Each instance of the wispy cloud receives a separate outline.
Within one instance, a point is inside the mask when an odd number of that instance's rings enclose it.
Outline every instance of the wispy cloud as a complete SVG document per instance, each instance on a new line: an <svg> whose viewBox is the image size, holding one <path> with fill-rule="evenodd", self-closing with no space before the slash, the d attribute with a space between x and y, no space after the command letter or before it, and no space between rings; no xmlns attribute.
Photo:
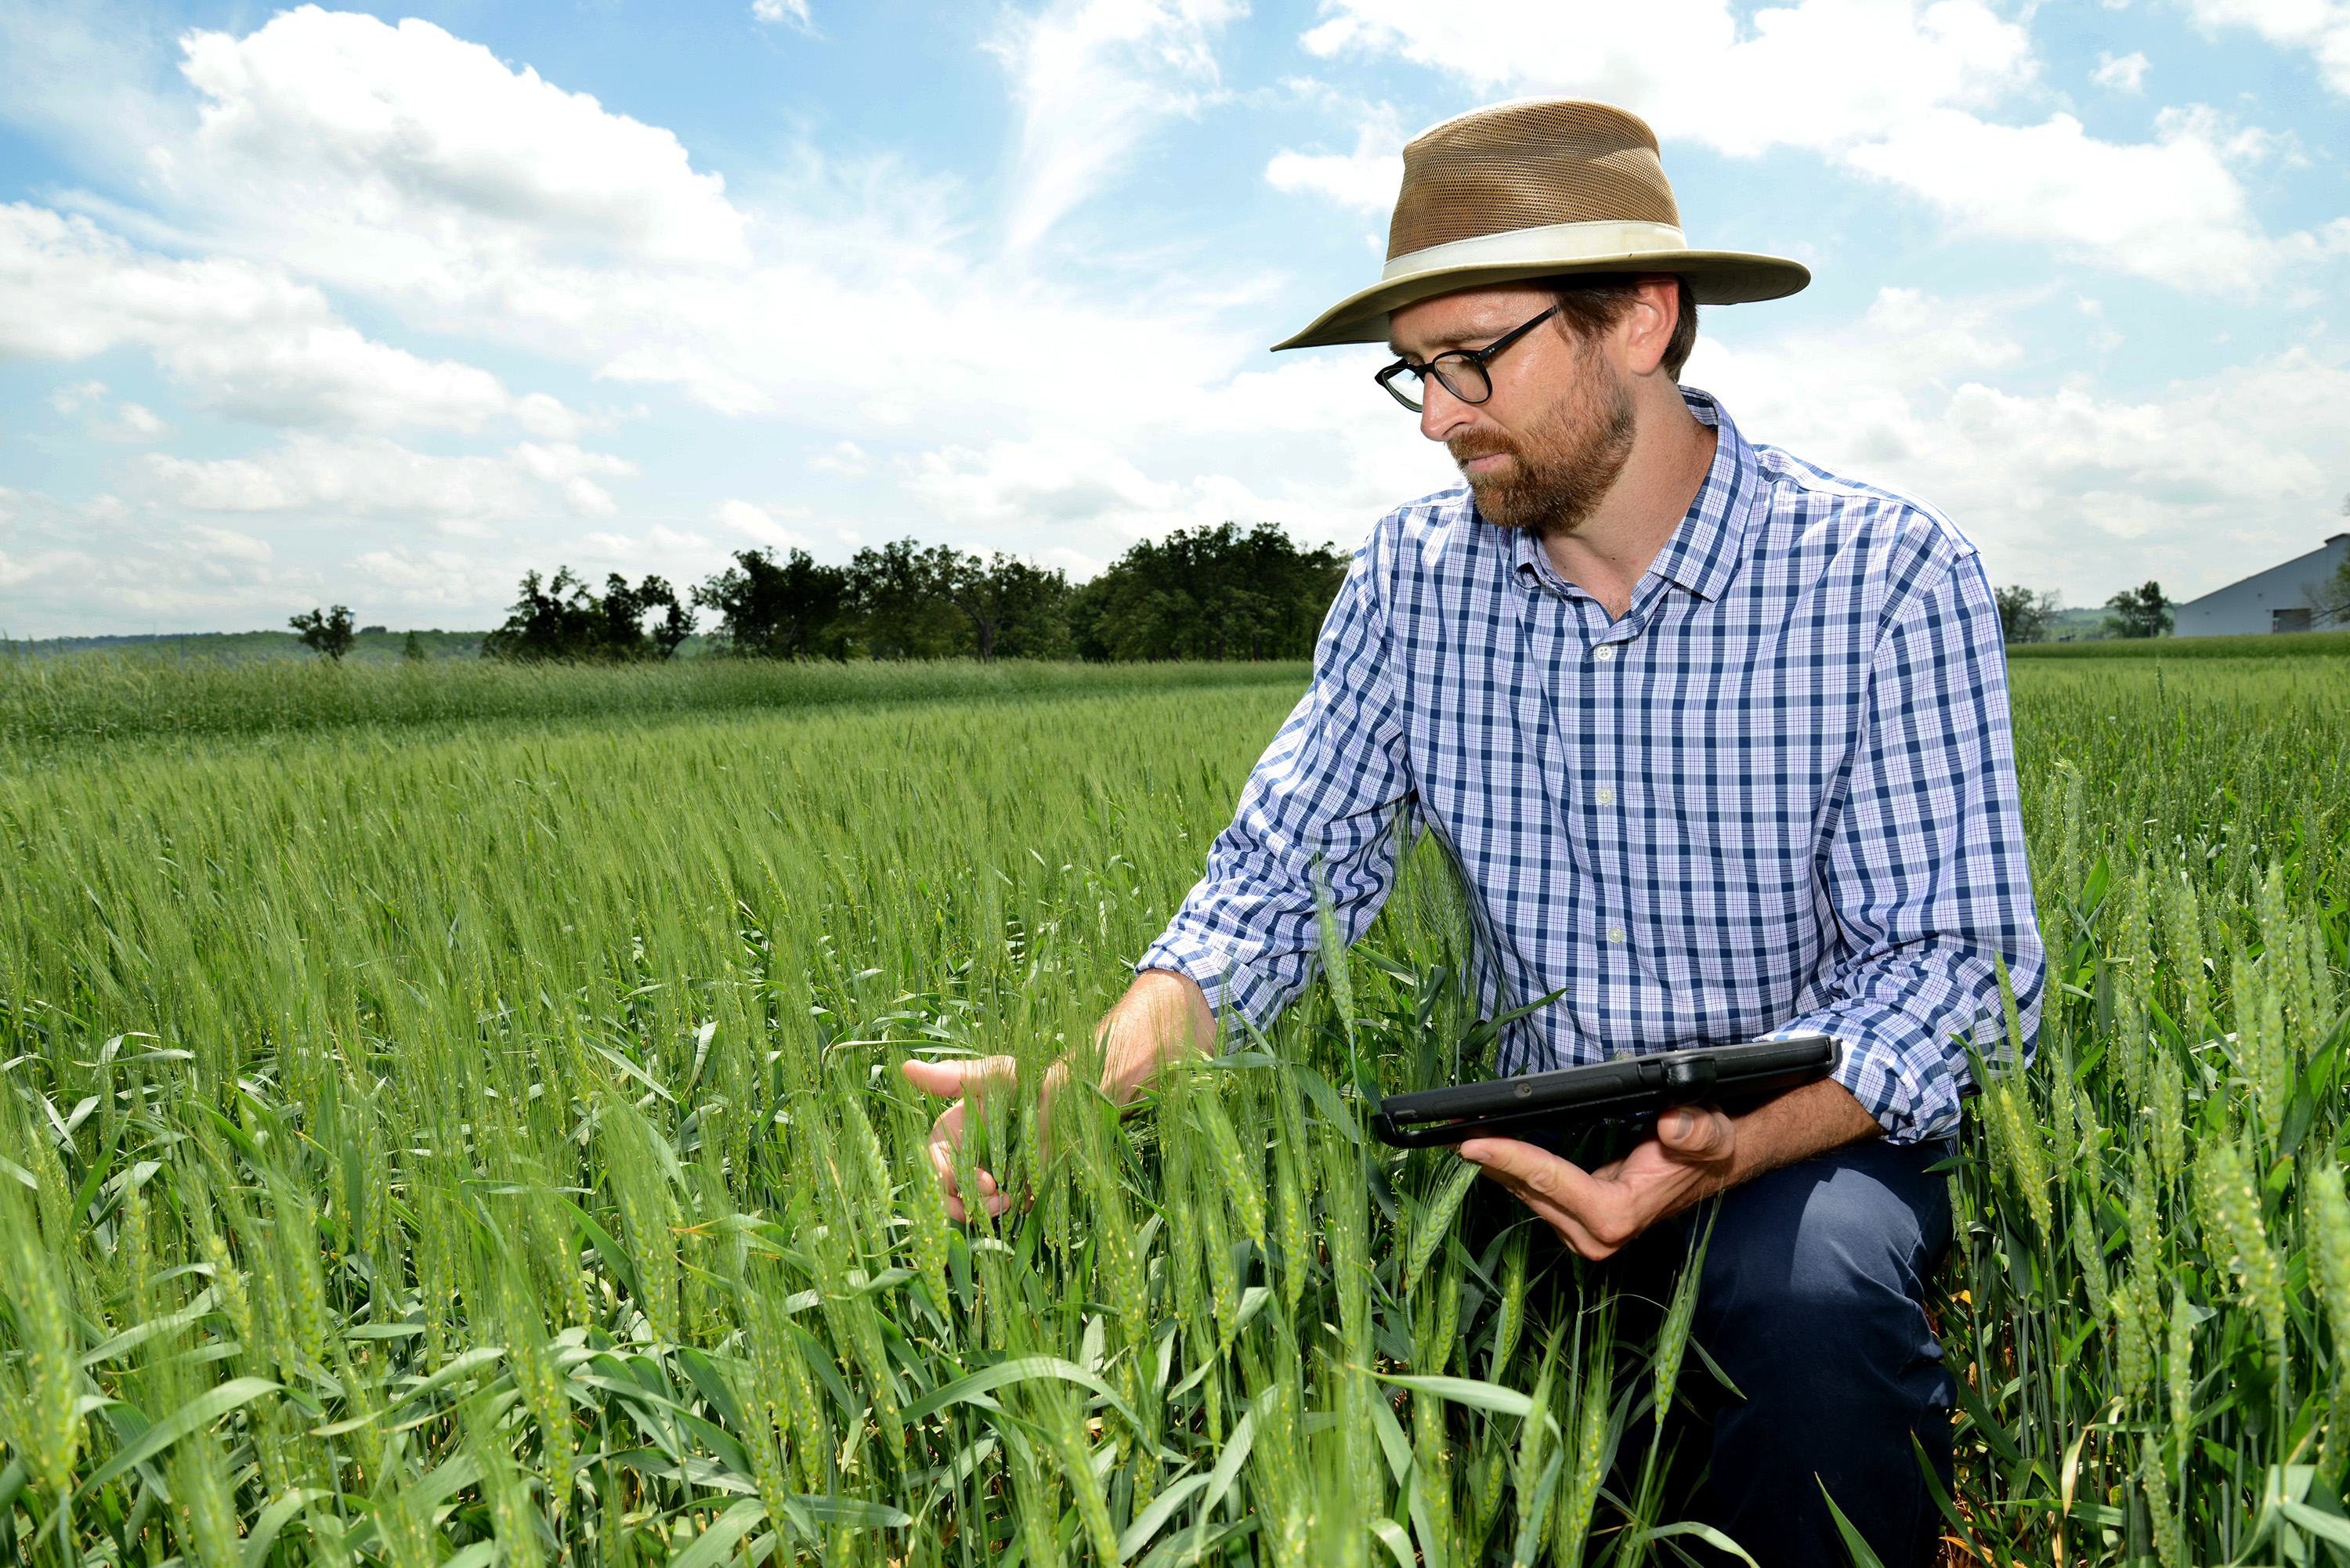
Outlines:
<svg viewBox="0 0 2350 1568"><path fill-rule="evenodd" d="M814 33L815 27L808 0L753 0L752 12L755 19L764 23L788 25L805 32Z"/></svg>
<svg viewBox="0 0 2350 1568"><path fill-rule="evenodd" d="M1275 189L1289 192L1311 192L1324 196L1343 207L1384 216L1394 205L1401 179L1404 135L1393 107L1383 103L1362 110L1352 153L1301 152L1284 149L1266 165L1265 177Z"/></svg>
<svg viewBox="0 0 2350 1568"><path fill-rule="evenodd" d="M992 46L1012 76L1014 96L1021 112L1021 136L1004 233L1015 253L1035 244L1065 215L1108 184L1155 126L1172 117L1193 115L1214 96L1220 80L1214 47L1227 24L1247 13L1243 0L1060 0L1038 14L1008 12Z"/></svg>
<svg viewBox="0 0 2350 1568"><path fill-rule="evenodd" d="M2117 57L2108 52L2101 52L2096 68L2091 73L2091 80L2097 86L2129 93L2139 92L2151 62L2141 51Z"/></svg>

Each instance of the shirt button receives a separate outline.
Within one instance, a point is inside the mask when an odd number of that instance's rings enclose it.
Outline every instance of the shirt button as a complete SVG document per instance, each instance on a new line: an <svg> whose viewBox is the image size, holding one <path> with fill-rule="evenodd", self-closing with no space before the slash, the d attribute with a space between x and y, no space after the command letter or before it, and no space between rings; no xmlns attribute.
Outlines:
<svg viewBox="0 0 2350 1568"><path fill-rule="evenodd" d="M1615 658L1616 650L1614 644L1600 645L1594 652L1595 659L1602 662L1610 661Z"/></svg>
<svg viewBox="0 0 2350 1568"><path fill-rule="evenodd" d="M1616 796L1612 788L1603 786L1596 790L1595 797L1600 806L1613 805Z"/></svg>
<svg viewBox="0 0 2350 1568"><path fill-rule="evenodd" d="M1607 939L1611 943L1621 943L1625 939L1625 934L1621 926L1609 928L1607 933Z"/></svg>

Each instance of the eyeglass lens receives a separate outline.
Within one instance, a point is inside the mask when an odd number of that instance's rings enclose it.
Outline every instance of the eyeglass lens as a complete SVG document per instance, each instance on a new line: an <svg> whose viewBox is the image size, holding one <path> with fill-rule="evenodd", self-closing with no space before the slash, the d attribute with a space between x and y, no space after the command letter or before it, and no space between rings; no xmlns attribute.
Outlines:
<svg viewBox="0 0 2350 1568"><path fill-rule="evenodd" d="M1492 385L1484 366L1477 357L1467 352L1456 351L1440 355L1425 367L1399 366L1383 382L1398 401L1416 412L1425 409L1424 383L1432 374L1456 400L1471 403L1483 403L1492 394Z"/></svg>

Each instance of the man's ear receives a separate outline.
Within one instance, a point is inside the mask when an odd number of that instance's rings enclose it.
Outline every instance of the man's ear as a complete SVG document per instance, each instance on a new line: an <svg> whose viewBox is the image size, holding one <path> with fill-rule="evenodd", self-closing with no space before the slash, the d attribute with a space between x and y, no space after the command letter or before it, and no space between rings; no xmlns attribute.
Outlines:
<svg viewBox="0 0 2350 1568"><path fill-rule="evenodd" d="M1635 375L1646 376L1657 372L1672 339L1679 315L1679 284L1671 277L1643 278L1619 325L1621 345L1627 359L1626 369Z"/></svg>

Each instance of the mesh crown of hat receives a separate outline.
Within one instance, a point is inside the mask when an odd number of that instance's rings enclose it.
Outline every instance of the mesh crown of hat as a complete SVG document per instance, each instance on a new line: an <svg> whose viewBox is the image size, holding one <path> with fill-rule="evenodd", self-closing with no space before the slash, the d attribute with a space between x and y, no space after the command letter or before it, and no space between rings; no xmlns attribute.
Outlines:
<svg viewBox="0 0 2350 1568"><path fill-rule="evenodd" d="M1638 222L1680 226L1678 208L1662 169L1656 137L1641 119L1614 106L1577 100L1546 100L1495 106L1464 114L1425 131L1405 148L1403 177L1390 228L1389 259L1440 244L1523 228L1581 222Z"/></svg>

